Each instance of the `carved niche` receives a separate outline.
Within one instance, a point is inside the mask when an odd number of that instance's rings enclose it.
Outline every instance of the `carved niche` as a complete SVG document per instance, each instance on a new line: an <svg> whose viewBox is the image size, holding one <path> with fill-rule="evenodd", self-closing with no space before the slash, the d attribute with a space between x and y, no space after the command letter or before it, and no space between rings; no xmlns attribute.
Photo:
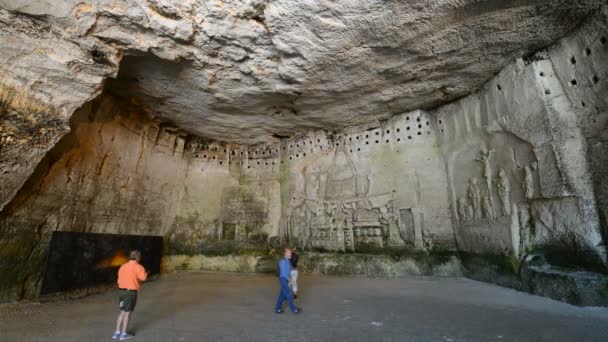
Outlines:
<svg viewBox="0 0 608 342"><path fill-rule="evenodd" d="M508 132L498 133L487 133L473 138L459 151L453 153L449 160L449 179L452 192L452 211L461 230L457 233L460 237L459 242L466 251L468 243L472 249L483 248L485 252L503 251L511 246L511 234L509 230L513 223L519 221L516 207L533 199L538 191L539 177L536 166L537 160L532 145Z"/></svg>
<svg viewBox="0 0 608 342"><path fill-rule="evenodd" d="M371 179L369 175L359 172L346 149L340 147L335 150L329 166L325 170L315 167L306 167L302 171L305 184L302 193L293 195L293 198L303 198L292 202L287 213L289 223L288 240L302 248L349 252L353 252L361 249L405 246L412 238L401 221L399 210L393 207L392 193L369 195Z"/></svg>
<svg viewBox="0 0 608 342"><path fill-rule="evenodd" d="M453 161L451 181L454 191L452 204L455 209L459 224L463 226L474 224L478 221L495 221L511 215L513 204L521 202L534 196L536 180L536 159L531 145L509 133L495 133L490 134L479 140L477 145L469 147L457 154Z"/></svg>

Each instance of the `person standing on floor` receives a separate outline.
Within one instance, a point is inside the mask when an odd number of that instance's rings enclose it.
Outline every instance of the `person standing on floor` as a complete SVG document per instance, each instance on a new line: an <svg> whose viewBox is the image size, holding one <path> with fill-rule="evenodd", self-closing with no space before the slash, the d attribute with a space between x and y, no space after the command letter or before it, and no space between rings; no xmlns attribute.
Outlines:
<svg viewBox="0 0 608 342"><path fill-rule="evenodd" d="M116 329L112 337L121 341L130 339L135 336L126 332L130 317L136 305L138 292L140 288L140 284L147 279L147 273L144 267L139 263L141 260L141 252L137 250L130 251L129 261L121 266L118 272L119 302L120 313L117 320Z"/></svg>
<svg viewBox="0 0 608 342"><path fill-rule="evenodd" d="M294 247L292 251L292 255L290 259L291 269L291 271L290 276L291 274L290 284L294 299L297 299L298 295L298 283L297 285L298 277L298 263L299 257Z"/></svg>
<svg viewBox="0 0 608 342"><path fill-rule="evenodd" d="M291 265L290 260L292 256L292 250L288 248L285 248L283 257L278 264L279 278L280 292L277 303L275 309L275 313L279 314L283 313L283 304L285 300L287 300L290 308L293 313L300 313L301 309L295 306L292 295L290 287L291 269Z"/></svg>

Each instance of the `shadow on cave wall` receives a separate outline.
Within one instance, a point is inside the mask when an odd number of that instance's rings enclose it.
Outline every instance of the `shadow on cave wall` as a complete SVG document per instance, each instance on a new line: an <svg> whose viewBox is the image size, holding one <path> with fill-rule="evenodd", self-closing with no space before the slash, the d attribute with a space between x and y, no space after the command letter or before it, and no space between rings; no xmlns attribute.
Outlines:
<svg viewBox="0 0 608 342"><path fill-rule="evenodd" d="M93 100L83 106L73 114L70 120L71 132L63 136L59 141L40 161L31 175L8 204L3 209L0 213L0 301L37 297L37 290L40 284L40 280L51 232L45 228L46 221L35 223L14 216L17 210L27 204L29 200L40 193L45 180L53 166L71 149L78 144L73 132L80 123L89 120L90 113L94 112L98 100ZM106 121L112 118L99 118Z"/></svg>
<svg viewBox="0 0 608 342"><path fill-rule="evenodd" d="M76 110L70 119L71 131L62 137L37 165L33 172L16 194L0 213L0 301L37 297L42 273L52 231L56 230L79 231L84 232L92 229L76 216L78 212L72 208L63 208L72 204L65 201L65 196L82 191L88 191L94 195L103 189L99 186L92 190L87 187L87 175L81 172L80 176L71 175L72 170L79 170L86 162L85 157L94 158L94 156L84 156L88 148L96 148L93 142L100 137L94 136L90 137L91 145L85 148L82 144L89 144L87 138L77 134L79 127L88 127L90 131L92 122L99 127L115 122L117 116L128 116L132 120L149 120L146 113L119 99L105 93ZM86 208L87 204L84 198L77 197L72 200ZM64 185L60 180L67 176ZM95 173L92 177L97 177L99 173Z"/></svg>

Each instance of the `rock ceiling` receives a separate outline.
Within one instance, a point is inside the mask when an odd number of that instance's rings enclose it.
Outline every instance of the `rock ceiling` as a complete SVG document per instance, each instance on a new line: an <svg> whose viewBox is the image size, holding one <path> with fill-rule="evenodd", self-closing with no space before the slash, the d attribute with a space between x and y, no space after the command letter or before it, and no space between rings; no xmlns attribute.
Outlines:
<svg viewBox="0 0 608 342"><path fill-rule="evenodd" d="M24 1L2 0L0 6L0 40L7 42L0 53L5 82L27 90L56 108L70 108L94 97L105 87L110 93L141 103L157 116L195 134L209 138L248 144L264 142L273 136L290 136L309 129L335 129L354 124L372 124L395 114L420 108L431 108L471 93L515 58L528 55L551 44L572 30L594 11L600 1L530 0L340 0L225 0L221 1L167 0L110 0Z"/></svg>

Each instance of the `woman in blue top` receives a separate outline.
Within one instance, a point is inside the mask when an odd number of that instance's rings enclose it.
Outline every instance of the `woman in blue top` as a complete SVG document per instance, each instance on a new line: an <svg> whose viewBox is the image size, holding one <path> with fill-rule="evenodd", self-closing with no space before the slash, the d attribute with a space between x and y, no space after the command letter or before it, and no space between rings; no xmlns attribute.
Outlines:
<svg viewBox="0 0 608 342"><path fill-rule="evenodd" d="M301 309L295 306L290 288L291 266L290 260L292 255L291 249L285 248L283 257L278 264L279 278L280 292L277 303L274 311L278 314L283 313L283 309L282 309L284 301L287 300L290 308L293 313L300 313Z"/></svg>

